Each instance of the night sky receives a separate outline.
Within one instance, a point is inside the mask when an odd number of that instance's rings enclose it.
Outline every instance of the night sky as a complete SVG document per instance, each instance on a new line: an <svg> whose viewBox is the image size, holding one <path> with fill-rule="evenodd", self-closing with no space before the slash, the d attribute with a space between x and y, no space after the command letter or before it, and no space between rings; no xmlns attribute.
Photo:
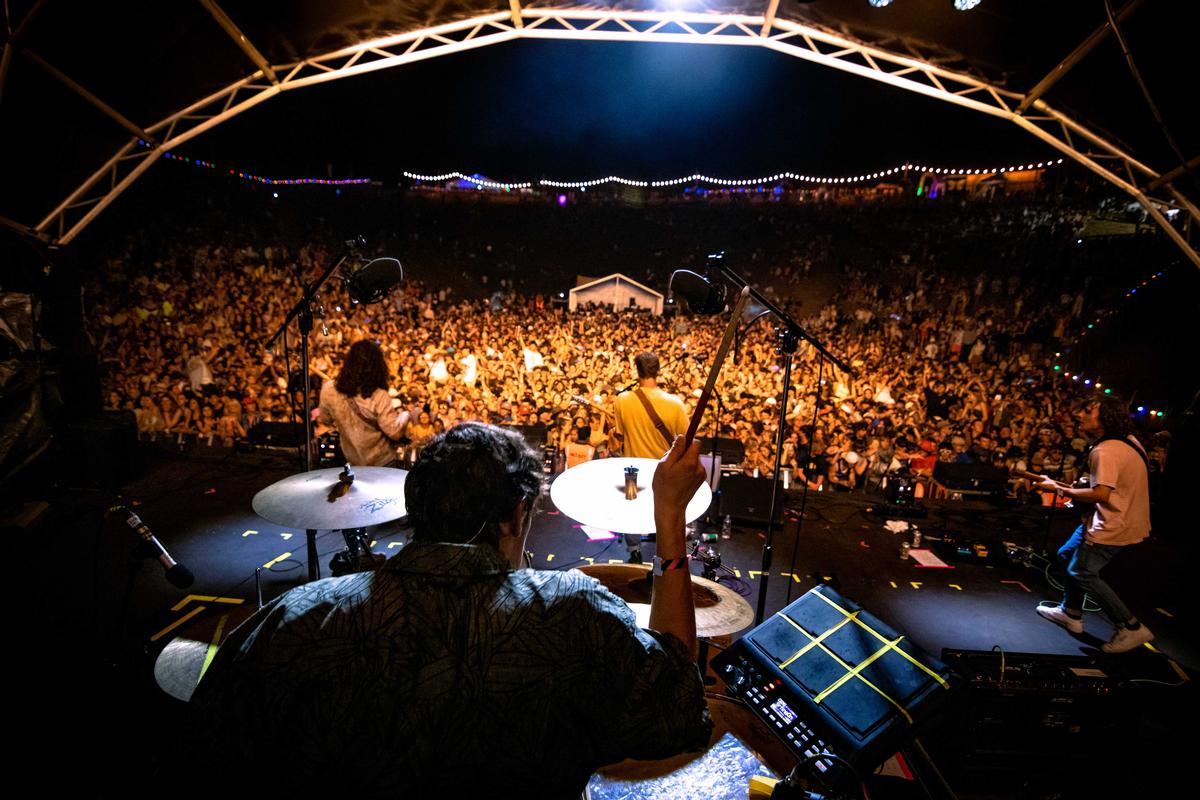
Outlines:
<svg viewBox="0 0 1200 800"><path fill-rule="evenodd" d="M1051 156L1051 149L1006 122L756 47L524 41L486 47L288 93L242 115L182 148L182 152L272 177L324 175L330 166L335 177L397 178L401 172L480 172L499 179L590 178L613 173L635 178L663 178L698 172L734 178L790 170L814 174L850 174L887 168L907 159L953 166L996 166Z"/></svg>

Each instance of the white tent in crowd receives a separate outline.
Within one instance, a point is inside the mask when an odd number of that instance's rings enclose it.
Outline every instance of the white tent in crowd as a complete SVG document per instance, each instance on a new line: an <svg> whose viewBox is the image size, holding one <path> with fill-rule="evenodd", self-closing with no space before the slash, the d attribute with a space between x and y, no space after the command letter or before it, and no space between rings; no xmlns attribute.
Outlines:
<svg viewBox="0 0 1200 800"><path fill-rule="evenodd" d="M608 306L618 310L632 308L647 309L656 315L661 315L663 310L664 295L639 283L618 272L605 277L585 282L570 290L568 306L572 312L581 304L593 303Z"/></svg>

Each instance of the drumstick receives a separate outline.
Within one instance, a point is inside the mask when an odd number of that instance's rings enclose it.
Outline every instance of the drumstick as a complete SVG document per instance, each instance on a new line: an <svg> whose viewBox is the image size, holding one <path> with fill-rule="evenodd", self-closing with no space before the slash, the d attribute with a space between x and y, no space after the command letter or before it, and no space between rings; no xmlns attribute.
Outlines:
<svg viewBox="0 0 1200 800"><path fill-rule="evenodd" d="M684 448L689 447L695 436L705 409L711 398L720 369L727 355L741 321L742 313L749 299L750 286L744 286L740 293L725 333L714 359L708 378L690 421L686 434Z"/></svg>

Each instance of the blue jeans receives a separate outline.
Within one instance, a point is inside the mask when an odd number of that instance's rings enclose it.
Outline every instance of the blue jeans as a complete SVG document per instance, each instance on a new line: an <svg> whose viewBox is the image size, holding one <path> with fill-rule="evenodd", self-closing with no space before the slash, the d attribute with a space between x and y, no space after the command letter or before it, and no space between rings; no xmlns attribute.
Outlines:
<svg viewBox="0 0 1200 800"><path fill-rule="evenodd" d="M1123 626L1135 618L1112 589L1100 576L1100 571L1124 548L1117 546L1090 544L1085 541L1084 530L1081 524L1058 552L1058 557L1067 562L1067 576L1063 601L1063 608L1073 611L1082 611L1085 593L1095 601L1107 615L1114 625Z"/></svg>

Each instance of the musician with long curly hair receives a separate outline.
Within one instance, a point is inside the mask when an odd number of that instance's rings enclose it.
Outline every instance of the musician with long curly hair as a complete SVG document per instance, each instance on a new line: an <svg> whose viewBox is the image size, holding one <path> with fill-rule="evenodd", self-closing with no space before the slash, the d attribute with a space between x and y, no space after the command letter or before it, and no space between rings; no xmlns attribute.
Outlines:
<svg viewBox="0 0 1200 800"><path fill-rule="evenodd" d="M362 340L353 344L336 379L324 382L320 395L320 423L338 428L343 455L349 463L356 466L390 466L398 464L394 445L402 435L409 420L409 413L396 409L387 389L388 373L381 347L374 341Z"/></svg>

